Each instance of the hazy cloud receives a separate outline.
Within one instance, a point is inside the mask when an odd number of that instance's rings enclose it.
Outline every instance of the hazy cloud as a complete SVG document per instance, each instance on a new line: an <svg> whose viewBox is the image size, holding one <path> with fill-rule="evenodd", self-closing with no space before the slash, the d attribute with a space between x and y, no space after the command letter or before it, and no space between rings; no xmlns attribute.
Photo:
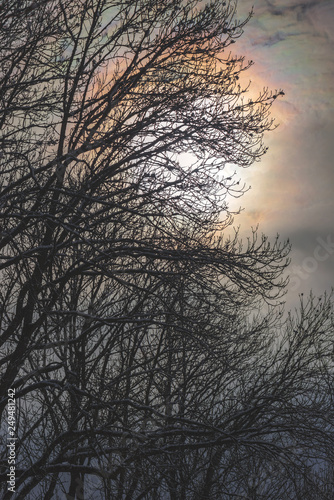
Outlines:
<svg viewBox="0 0 334 500"><path fill-rule="evenodd" d="M254 88L259 91L266 85L272 88L282 88L286 94L283 100L277 101L271 111L282 125L265 139L270 150L261 163L244 173L244 180L253 187L240 201L245 210L235 221L246 232L250 225L260 224L260 230L272 236L279 233L285 238L289 237L293 245L292 266L301 266L305 259L311 265L311 259L319 237L325 238L330 234L334 235L334 113L334 2L330 0L309 1L279 0L254 0L254 17L246 27L244 35L236 46L238 52L254 60L255 64L250 73ZM329 290L334 284L334 255L317 265L317 267L300 285L305 294L311 287L318 292L325 289ZM251 2L241 2L243 9L249 10ZM295 290L289 294L289 300L296 296Z"/></svg>
<svg viewBox="0 0 334 500"><path fill-rule="evenodd" d="M272 16L286 16L296 12L299 19L306 15L308 10L321 4L323 2L320 0L318 1L314 0L299 2L301 1L287 0L277 0L275 1L265 0L264 6Z"/></svg>
<svg viewBox="0 0 334 500"><path fill-rule="evenodd" d="M269 46L274 45L280 42L284 41L289 37L294 36L298 36L298 33L292 33L280 31L278 31L272 35L266 35L258 37L257 39L253 41L253 45L258 45Z"/></svg>

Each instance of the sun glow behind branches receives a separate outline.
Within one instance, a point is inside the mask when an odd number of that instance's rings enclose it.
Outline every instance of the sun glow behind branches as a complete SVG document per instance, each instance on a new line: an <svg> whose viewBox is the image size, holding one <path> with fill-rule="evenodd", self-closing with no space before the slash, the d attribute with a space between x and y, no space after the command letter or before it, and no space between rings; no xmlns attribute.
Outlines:
<svg viewBox="0 0 334 500"><path fill-rule="evenodd" d="M175 82L179 85L191 75L200 78L210 74L212 78L221 71L222 93L225 97L225 104L220 104L219 113L215 108L219 93L216 80L207 85L207 94L200 102L194 100L191 115L177 117L175 122L180 132L184 133L188 127L187 122L196 124L207 119L208 129L211 133L206 145L198 143L187 149L186 140L183 148L170 152L181 169L177 172L171 171L169 181L176 181L179 174L186 179L190 172L197 175L202 175L202 183L204 192L206 180L208 188L214 180L221 189L220 195L224 202L221 206L223 212L222 216L227 213L227 202L232 212L238 212L240 207L239 198L248 187L245 181L248 175L237 169L240 165L240 157L237 153L239 136L244 141L243 126L234 122L233 110L237 103L238 84L234 87L237 79L245 73L245 77L241 81L244 103L256 101L257 96L249 91L247 77L249 72L247 60L237 60L231 56L228 43L225 52L221 54L221 67L209 67L204 51L202 57L196 53L199 49L185 57L180 52L174 59L161 57L161 64L150 71L145 70L145 77L138 79L138 86L131 91L126 100L118 102L118 82L122 85L127 84L126 73L131 74L132 55L120 50L109 60L108 68L104 68L104 74L96 73L91 98L91 105L94 109L94 101L104 95L109 95L111 109L106 127L99 130L100 137L96 137L101 143L101 152L104 147L104 134L108 134L110 130L133 126L137 117L127 115L127 109L131 110L135 98L142 97L155 91L168 94L173 88ZM209 150L216 148L212 124L216 120L220 128L226 115L226 138L221 145L222 149L228 143L227 156L221 156ZM156 166L150 165L144 182L154 184L159 178L159 168L166 164L157 157ZM105 21L110 24L108 28L101 28L102 44L103 38L112 36L117 26L116 13L114 18ZM156 131L151 127L146 130L146 137L141 138L142 143L149 143ZM136 61L136 68L140 70L147 62L144 45L140 61ZM242 107L237 119L242 121L247 113ZM249 139L249 151L254 148L254 159L256 159L256 149ZM94 65L98 65L98 61L91 60L92 68L86 71L94 71ZM139 24L142 29L146 21L140 19ZM234 130L238 130L235 136L228 144ZM245 160L244 166L250 165L251 161ZM162 129L165 124L162 120L159 125ZM177 113L177 105L174 111L174 120ZM177 32L176 27L169 27L173 30ZM195 97L189 95L189 101ZM228 114L230 105L232 114ZM237 141L233 147L233 140Z"/></svg>

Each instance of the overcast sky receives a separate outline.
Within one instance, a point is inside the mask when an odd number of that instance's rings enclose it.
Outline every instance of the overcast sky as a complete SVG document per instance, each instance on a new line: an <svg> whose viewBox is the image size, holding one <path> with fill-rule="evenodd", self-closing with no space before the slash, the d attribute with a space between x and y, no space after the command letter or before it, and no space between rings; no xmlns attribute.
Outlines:
<svg viewBox="0 0 334 500"><path fill-rule="evenodd" d="M311 287L316 295L334 287L334 114L334 0L310 0L302 2L297 0L239 0L238 17L243 17L254 4L254 16L245 28L245 32L235 46L237 53L255 61L255 66L248 72L254 88L284 89L285 96L273 106L272 111L280 127L266 136L266 143L270 149L262 162L243 173L243 179L253 187L239 202L246 210L234 220L236 225L241 224L242 233L248 227L259 224L261 231L272 236L278 233L284 238L289 238L293 245L292 262L290 267L291 285L287 298L289 306L297 304L299 293L308 293Z"/></svg>

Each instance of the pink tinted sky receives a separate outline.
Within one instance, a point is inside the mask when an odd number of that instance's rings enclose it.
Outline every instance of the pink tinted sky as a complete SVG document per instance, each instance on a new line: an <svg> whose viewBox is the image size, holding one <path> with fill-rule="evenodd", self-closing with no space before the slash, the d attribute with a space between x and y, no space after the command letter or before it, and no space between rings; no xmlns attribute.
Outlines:
<svg viewBox="0 0 334 500"><path fill-rule="evenodd" d="M284 238L289 238L293 246L289 271L291 282L287 300L289 306L295 306L299 302L298 293L307 293L312 289L317 295L334 286L334 80L334 0L257 0L253 1L239 0L238 17L243 18L254 4L254 16L245 28L245 32L235 46L235 52L255 61L255 65L249 70L248 75L255 89L267 86L272 89L283 89L286 95L273 105L272 112L280 126L264 139L270 150L262 161L242 173L242 179L253 188L238 201L235 207L241 205L246 210L235 218L235 225L240 225L242 234L247 233L247 227L259 225L259 230L272 237L278 233Z"/></svg>

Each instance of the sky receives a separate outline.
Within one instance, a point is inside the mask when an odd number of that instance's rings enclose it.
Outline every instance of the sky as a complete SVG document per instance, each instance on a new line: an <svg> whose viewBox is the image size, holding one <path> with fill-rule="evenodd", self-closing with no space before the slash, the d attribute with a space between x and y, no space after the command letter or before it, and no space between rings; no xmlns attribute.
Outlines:
<svg viewBox="0 0 334 500"><path fill-rule="evenodd" d="M292 244L291 263L289 268L290 284L286 298L288 307L294 308L299 302L299 294L307 295L311 289L316 296L334 287L334 60L334 0L239 0L238 17L243 19L254 4L254 15L245 28L245 32L235 45L235 52L256 62L247 74L255 90L267 86L271 89L283 89L286 95L275 102L271 112L280 126L264 138L269 151L261 161L242 173L242 178L253 188L236 203L245 209L234 221L235 226L240 225L241 234L246 234L249 227L259 225L259 231L273 237L278 233L284 239L289 238Z"/></svg>

